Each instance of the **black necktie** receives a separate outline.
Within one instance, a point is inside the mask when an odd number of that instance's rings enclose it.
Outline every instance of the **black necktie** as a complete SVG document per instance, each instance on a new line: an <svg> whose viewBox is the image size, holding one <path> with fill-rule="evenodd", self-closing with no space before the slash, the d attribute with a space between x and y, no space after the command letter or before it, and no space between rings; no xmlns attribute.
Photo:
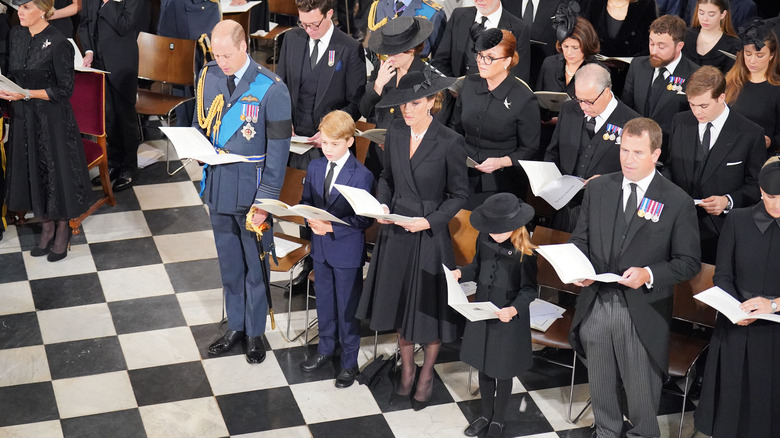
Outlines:
<svg viewBox="0 0 780 438"><path fill-rule="evenodd" d="M596 123L595 117L590 117L586 116L585 127L588 134L591 139L594 136Z"/></svg>
<svg viewBox="0 0 780 438"><path fill-rule="evenodd" d="M483 30L486 29L486 23L488 19L488 17L486 16L482 16L481 19L481 26Z"/></svg>
<svg viewBox="0 0 780 438"><path fill-rule="evenodd" d="M336 166L336 162L330 162L329 164L330 166L324 181L323 194L324 199L327 204L330 194L331 183L334 175L334 169Z"/></svg>
<svg viewBox="0 0 780 438"><path fill-rule="evenodd" d="M522 17L524 21L529 24L533 22L534 14L534 7L533 2L532 0L528 0Z"/></svg>
<svg viewBox="0 0 780 438"><path fill-rule="evenodd" d="M236 86L235 81L236 76L234 75L229 75L227 78L227 84L229 95L232 95L235 90Z"/></svg>
<svg viewBox="0 0 780 438"><path fill-rule="evenodd" d="M319 39L315 39L314 41L314 45L313 49L311 53L311 69L314 70L318 60L318 45L320 41Z"/></svg>
<svg viewBox="0 0 780 438"><path fill-rule="evenodd" d="M651 112L654 110L657 103L665 88L666 80L665 74L667 71L665 67L660 67L658 74L651 86L649 92L649 96L646 101L645 110L645 116L649 117Z"/></svg>
<svg viewBox="0 0 780 438"><path fill-rule="evenodd" d="M706 126L705 131L702 138L701 144L701 148L703 153L702 157L706 157L710 149L711 137L711 133L712 123L708 122Z"/></svg>
<svg viewBox="0 0 780 438"><path fill-rule="evenodd" d="M637 183L630 183L631 192L624 208L625 223L629 224L633 216L637 209L637 191L636 193Z"/></svg>

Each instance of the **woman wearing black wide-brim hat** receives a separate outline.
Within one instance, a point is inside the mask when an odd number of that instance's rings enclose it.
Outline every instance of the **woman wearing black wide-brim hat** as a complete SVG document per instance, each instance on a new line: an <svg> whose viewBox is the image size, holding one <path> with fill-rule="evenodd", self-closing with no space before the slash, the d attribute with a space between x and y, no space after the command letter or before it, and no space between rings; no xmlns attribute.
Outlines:
<svg viewBox="0 0 780 438"><path fill-rule="evenodd" d="M402 371L394 394L412 397L411 404L417 410L424 408L430 400L433 388L433 367L442 342L456 341L456 317L448 307L446 282L441 264L454 268L455 264L448 223L461 208L468 195L463 137L433 119L431 114L436 112L441 92L456 80L437 76L432 71L421 72L409 72L398 82L398 87L387 93L379 103L380 107L399 106L404 119L393 120L387 130L384 153L386 165L379 180L376 196L387 211L416 219L409 222L395 222L379 221L381 227L357 312L357 318L368 319L371 330L397 330L402 358ZM425 345L425 359L415 388L414 382L416 371L413 348L416 343Z"/></svg>
<svg viewBox="0 0 780 438"><path fill-rule="evenodd" d="M511 193L501 193L490 196L470 214L470 222L479 232L476 243L476 252L472 263L453 271L454 276L462 281L477 281L477 289L475 300L479 302L490 301L500 309L497 313L498 319L471 322L467 322L460 353L460 359L478 370L481 398L481 415L468 426L463 433L468 436L478 436L483 429L488 429L488 437L502 436L504 430L508 399L512 388L512 378L531 367L533 361L532 357L529 312L529 304L537 295L537 262L526 226L534 218L534 209Z"/></svg>

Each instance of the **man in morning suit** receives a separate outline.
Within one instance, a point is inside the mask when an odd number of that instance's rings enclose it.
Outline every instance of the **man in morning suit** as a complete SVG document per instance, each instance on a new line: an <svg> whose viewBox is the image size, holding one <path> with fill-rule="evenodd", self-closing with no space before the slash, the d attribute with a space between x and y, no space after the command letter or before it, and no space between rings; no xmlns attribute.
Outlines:
<svg viewBox="0 0 780 438"><path fill-rule="evenodd" d="M474 47L474 43L479 35L480 31L490 28L496 28L509 31L516 37L516 50L519 56L519 62L512 70L512 74L528 83L529 77L530 47L529 28L524 22L504 9L500 0L475 0L475 6L457 8L453 11L433 60L433 65L446 76L457 77L472 73L478 73Z"/></svg>
<svg viewBox="0 0 780 438"><path fill-rule="evenodd" d="M580 68L575 75L575 91L576 97L562 106L557 124L550 144L545 152L544 161L554 162L562 174L573 175L590 180L604 174L620 171L619 151L620 133L624 124L639 115L617 99L611 91L612 84L609 71L599 64L591 63ZM578 195L554 215L551 226L556 229L571 232L576 224L582 197Z"/></svg>
<svg viewBox="0 0 780 438"><path fill-rule="evenodd" d="M110 178L114 180L113 191L119 191L131 188L137 165L137 150L140 142L138 122L135 108L137 89L139 60L137 38L144 11L148 11L148 0L83 0L78 33L82 47L85 52L83 65L111 72L106 75L105 108L109 170ZM100 178L92 180L93 185L100 185Z"/></svg>
<svg viewBox="0 0 780 438"><path fill-rule="evenodd" d="M364 93L366 81L366 69L364 51L360 43L335 27L332 21L333 10L332 5L333 0L296 0L301 28L286 33L282 46L276 72L287 86L291 97L294 135L312 137L312 141L319 147L318 125L323 116L333 110L344 110L356 120L360 117L358 105ZM313 148L303 155L290 156L290 166L305 170L311 160L323 156L317 148Z"/></svg>
<svg viewBox="0 0 780 438"><path fill-rule="evenodd" d="M700 67L686 58L681 52L687 27L681 17L670 15L663 15L652 22L649 31L649 49L650 55L634 58L629 68L622 96L623 102L644 117L652 118L661 126L664 136L663 151L668 144L668 137L671 130L672 120L675 115L688 109L685 92L687 79Z"/></svg>
<svg viewBox="0 0 780 438"><path fill-rule="evenodd" d="M246 358L249 363L261 363L266 356L262 336L265 330L268 306L265 274L268 270L268 258L260 259L260 252L268 252L274 234L270 229L263 234L262 242L258 242L255 233L246 230L247 214L256 198L278 198L284 179L291 135L290 102L287 88L278 76L256 63L247 54L246 36L240 24L230 19L217 24L212 32L211 41L215 61L209 62L200 73L196 94L198 102L193 126L202 130L218 150L248 157L249 162L207 166L204 174L203 195L209 210L220 265L228 324L228 331L208 347L209 354L218 355L226 352L246 337ZM250 219L256 227L272 220L265 211L257 210Z"/></svg>
<svg viewBox="0 0 780 438"><path fill-rule="evenodd" d="M555 15L559 4L569 1L565 0L503 0L505 10L515 16L522 19L530 28L530 52L530 84L536 84L538 75L545 58L552 55L556 54L556 32L551 20Z"/></svg>
<svg viewBox="0 0 780 438"><path fill-rule="evenodd" d="M569 241L587 256L597 273L613 273L623 276L617 283L605 283L586 280L576 284L583 288L578 300L569 339L575 351L587 361L589 385L593 407L596 437L622 437L624 413L632 424L626 436L660 437L657 415L663 380L668 368L668 349L674 285L693 277L700 269L696 215L692 200L684 191L655 171L655 165L661 153L662 132L656 122L646 118L637 118L624 125L620 151L621 172L605 175L590 182L586 187L580 216L575 230ZM626 412L621 407L623 392L626 398Z"/></svg>
<svg viewBox="0 0 780 438"><path fill-rule="evenodd" d="M434 56L444 33L447 23L446 15L441 5L433 0L375 0L369 11L368 23L368 27L372 32L377 30L383 26L386 22L400 16L422 17L428 19L433 25L433 30L426 40L424 48L420 55L423 58Z"/></svg>
<svg viewBox="0 0 780 438"><path fill-rule="evenodd" d="M759 201L758 175L766 155L763 129L735 111L731 111L725 103L725 79L720 71L710 66L705 66L696 71L687 82L687 97L691 110L676 115L673 120L669 143L669 157L665 163L664 174L696 200L701 242L702 261L714 264L716 259L717 243L726 215L731 209L751 206Z"/></svg>
<svg viewBox="0 0 780 438"><path fill-rule="evenodd" d="M354 141L355 125L352 116L342 111L333 111L325 116L319 126L322 138L322 147L325 157L311 162L308 168L301 203L323 209L342 220L347 224L318 220L307 220L314 234L311 240L317 291L317 312L320 338L317 353L308 357L300 366L306 373L320 368L330 361L335 352L337 342L341 347L341 369L336 378L335 387L342 388L351 386L358 372L357 358L360 345L359 321L354 317L362 289L362 269L365 259L365 230L373 221L369 218L356 215L348 202L333 185L339 184L372 191L373 174L366 168L348 151Z"/></svg>

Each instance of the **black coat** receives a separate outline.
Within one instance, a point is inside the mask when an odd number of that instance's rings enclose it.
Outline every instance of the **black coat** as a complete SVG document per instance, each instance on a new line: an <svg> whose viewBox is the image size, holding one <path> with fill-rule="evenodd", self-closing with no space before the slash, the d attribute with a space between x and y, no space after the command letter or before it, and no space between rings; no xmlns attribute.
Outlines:
<svg viewBox="0 0 780 438"><path fill-rule="evenodd" d="M741 51L743 46L739 38L724 34L711 50L704 55L700 55L697 50L697 39L701 28L692 28L687 30L684 40L683 54L696 64L700 66L710 65L715 67L725 74L734 66L735 60L721 53L720 50L736 55L738 51Z"/></svg>
<svg viewBox="0 0 780 438"><path fill-rule="evenodd" d="M474 23L477 12L476 7L461 7L454 10L449 20L440 43L433 59L433 65L446 76L459 77L471 73L477 73L474 44L471 38L470 29ZM510 31L515 36L517 43L516 50L519 57L519 63L512 70L512 74L527 82L529 81L530 67L530 35L528 25L521 19L504 10L498 24L499 29Z"/></svg>
<svg viewBox="0 0 780 438"><path fill-rule="evenodd" d="M471 264L461 267L461 281L477 281L476 302L490 301L500 309L505 307L514 306L518 313L507 324L497 319L467 322L460 351L461 360L491 377L499 379L509 379L530 368L533 362L531 344L529 313L529 305L537 295L537 263L536 256L524 255L515 249L509 240L498 245L487 233L480 233L477 239L475 256Z"/></svg>
<svg viewBox="0 0 780 438"><path fill-rule="evenodd" d="M538 80L540 70L544 60L549 56L556 54L556 50L555 45L557 41L554 27L552 25L552 19L555 15L559 4L566 2L568 0L540 0L535 12L533 22L529 23L527 19L523 19L530 28L530 54L531 58L530 65L530 84L536 84ZM517 17L522 18L523 10L523 4L522 0L503 0L502 3L504 8Z"/></svg>
<svg viewBox="0 0 780 438"><path fill-rule="evenodd" d="M609 38L607 19L608 12L606 8L608 0L590 0L584 10L582 16L592 23L600 39L601 53L608 56L627 56L632 57L645 55L649 53L649 26L657 17L656 5L654 0L639 0L635 2L629 3L627 14L620 29L615 38Z"/></svg>

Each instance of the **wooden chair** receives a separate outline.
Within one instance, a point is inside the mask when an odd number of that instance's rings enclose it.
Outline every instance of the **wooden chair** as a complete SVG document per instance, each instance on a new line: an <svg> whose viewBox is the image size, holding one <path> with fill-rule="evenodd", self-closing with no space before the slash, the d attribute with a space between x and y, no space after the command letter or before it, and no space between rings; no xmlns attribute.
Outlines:
<svg viewBox="0 0 780 438"><path fill-rule="evenodd" d="M279 199L280 200L288 205L293 206L299 204L301 200L304 188L305 179L307 171L287 167L284 180ZM284 216L280 217L277 217L277 219L295 223L302 226L306 225L305 219L299 216Z"/></svg>
<svg viewBox="0 0 780 438"><path fill-rule="evenodd" d="M191 86L195 85L195 53L196 41L165 37L142 32L138 36L137 40L139 51L139 78L169 84ZM168 126L170 126L173 113L181 104L195 98L191 97L176 96L144 89L138 89L137 93L136 110L139 116L146 115L166 116ZM183 168L186 162L171 173L169 156L170 148L170 141L166 142L166 170L169 175L173 175Z"/></svg>
<svg viewBox="0 0 780 438"><path fill-rule="evenodd" d="M560 349L571 350L572 348L568 340L568 335L571 327L574 309L566 306L566 310L562 318L555 321L546 332L531 329L532 342L542 346ZM538 266L537 281L540 292L543 287L578 295L581 288L572 284L563 284L554 269L544 257L538 256L537 261ZM531 241L536 245L545 245L566 243L570 237L570 233L537 226L534 230ZM577 416L572 418L574 382L578 358L575 352L571 364L557 361L537 355L536 358L564 367L571 369L570 389L567 420L575 424L590 404L590 400Z"/></svg>
<svg viewBox="0 0 780 438"><path fill-rule="evenodd" d="M452 240L456 263L459 266L470 264L472 261L476 251L476 240L479 233L470 223L471 210L462 209L449 221L448 226Z"/></svg>
<svg viewBox="0 0 780 438"><path fill-rule="evenodd" d="M357 159L361 164L365 164L365 161L369 147L371 142L367 138L355 136L355 155ZM356 128L361 131L365 131L369 129L375 129L375 124L370 123L363 121L357 121L356 124Z"/></svg>
<svg viewBox="0 0 780 438"><path fill-rule="evenodd" d="M278 61L278 42L279 36L288 31L295 28L294 26L287 26L277 25L263 36L255 35L251 35L251 40L266 41L273 41L273 57L272 70L275 71L275 68ZM295 0L268 0L269 13L275 15L279 14L294 17L298 17L298 11Z"/></svg>
<svg viewBox="0 0 780 438"><path fill-rule="evenodd" d="M692 279L675 285L674 292L673 319L696 324L705 327L714 327L716 316L716 310L692 297L692 296L713 286L713 278L715 266L703 263L700 272ZM670 338L669 351L669 376L675 378L685 378L685 384L681 394L683 399L678 433L678 437L681 437L685 410L689 389L689 384L697 361L702 356L709 346L709 340L689 333L681 333L673 331Z"/></svg>
<svg viewBox="0 0 780 438"><path fill-rule="evenodd" d="M105 113L105 74L97 72L76 72L73 92L70 101L80 132L95 139L82 138L88 170L98 166L104 196L98 199L80 216L69 221L73 234L79 234L82 221L101 206L106 203L112 206L116 205L108 172L108 160L106 148Z"/></svg>

